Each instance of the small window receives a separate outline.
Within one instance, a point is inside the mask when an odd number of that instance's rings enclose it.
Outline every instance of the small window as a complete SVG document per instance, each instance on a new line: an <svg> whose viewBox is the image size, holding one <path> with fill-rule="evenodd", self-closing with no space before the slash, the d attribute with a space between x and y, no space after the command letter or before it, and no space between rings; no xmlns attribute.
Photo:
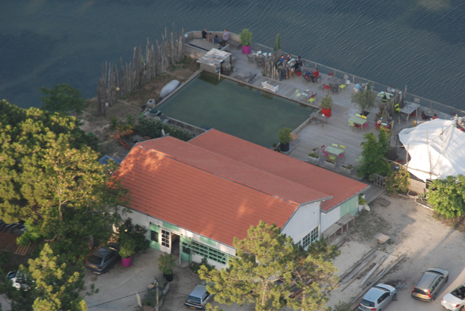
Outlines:
<svg viewBox="0 0 465 311"><path fill-rule="evenodd" d="M190 255L191 251L191 249L185 245L184 244L183 242L182 252L185 254Z"/></svg>
<svg viewBox="0 0 465 311"><path fill-rule="evenodd" d="M170 233L169 231L161 230L161 242L162 246L169 248L170 246Z"/></svg>
<svg viewBox="0 0 465 311"><path fill-rule="evenodd" d="M157 243L159 243L158 236L158 232L154 231L151 230L151 241L153 241Z"/></svg>

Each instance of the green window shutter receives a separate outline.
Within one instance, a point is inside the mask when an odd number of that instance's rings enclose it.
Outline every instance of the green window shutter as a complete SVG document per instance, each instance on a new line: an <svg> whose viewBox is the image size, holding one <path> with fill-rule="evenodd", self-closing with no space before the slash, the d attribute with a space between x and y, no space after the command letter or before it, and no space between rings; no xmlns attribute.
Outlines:
<svg viewBox="0 0 465 311"><path fill-rule="evenodd" d="M149 245L150 247L155 249L160 250L160 228L159 226L154 224L150 224L149 226L150 234L150 238Z"/></svg>

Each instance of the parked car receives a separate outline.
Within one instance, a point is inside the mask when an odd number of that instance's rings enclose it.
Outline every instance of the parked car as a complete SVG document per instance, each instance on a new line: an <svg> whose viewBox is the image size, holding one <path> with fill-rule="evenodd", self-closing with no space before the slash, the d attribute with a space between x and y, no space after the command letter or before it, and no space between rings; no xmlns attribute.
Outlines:
<svg viewBox="0 0 465 311"><path fill-rule="evenodd" d="M27 280L25 274L18 270L14 271L11 271L7 273L7 278L12 281L12 286L19 290L22 288L25 290L28 290L30 286L27 284Z"/></svg>
<svg viewBox="0 0 465 311"><path fill-rule="evenodd" d="M363 297L358 307L358 310L363 311L380 311L385 309L390 302L396 300L396 289L391 286L386 284L380 283L370 289Z"/></svg>
<svg viewBox="0 0 465 311"><path fill-rule="evenodd" d="M443 269L439 268L431 268L425 271L420 279L414 287L411 293L412 298L424 301L431 301L435 300L443 285L448 282L448 278L449 272Z"/></svg>
<svg viewBox="0 0 465 311"><path fill-rule="evenodd" d="M465 310L465 284L462 284L451 292L451 293L446 294L443 298L441 302L441 304L445 309L455 311L460 311Z"/></svg>
<svg viewBox="0 0 465 311"><path fill-rule="evenodd" d="M96 250L89 256L85 262L85 267L97 274L101 274L107 272L107 270L119 260L120 256L118 255L119 249L118 245L113 244L107 247L101 247Z"/></svg>
<svg viewBox="0 0 465 311"><path fill-rule="evenodd" d="M205 309L205 305L213 298L213 295L208 292L205 283L201 283L201 284L195 286L195 287L185 300L184 305L192 309Z"/></svg>

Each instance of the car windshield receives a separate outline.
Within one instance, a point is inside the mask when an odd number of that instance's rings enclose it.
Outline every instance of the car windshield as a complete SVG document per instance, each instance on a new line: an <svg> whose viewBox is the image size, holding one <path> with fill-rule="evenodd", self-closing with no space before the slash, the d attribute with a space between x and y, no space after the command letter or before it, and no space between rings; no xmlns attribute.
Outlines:
<svg viewBox="0 0 465 311"><path fill-rule="evenodd" d="M374 302L363 299L362 298L361 304L368 307L374 307Z"/></svg>
<svg viewBox="0 0 465 311"><path fill-rule="evenodd" d="M94 255L92 255L88 258L88 262L94 264L101 264L102 260L102 258L98 256Z"/></svg>
<svg viewBox="0 0 465 311"><path fill-rule="evenodd" d="M426 290L425 290L415 287L413 290L414 293L423 294L427 294Z"/></svg>
<svg viewBox="0 0 465 311"><path fill-rule="evenodd" d="M198 297L193 296L189 295L186 300L187 302L192 303L199 304L201 303L201 299Z"/></svg>

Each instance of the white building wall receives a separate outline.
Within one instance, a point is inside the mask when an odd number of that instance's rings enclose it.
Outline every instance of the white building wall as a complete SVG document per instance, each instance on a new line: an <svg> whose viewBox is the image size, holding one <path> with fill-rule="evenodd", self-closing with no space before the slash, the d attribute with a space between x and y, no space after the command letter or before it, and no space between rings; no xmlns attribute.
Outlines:
<svg viewBox="0 0 465 311"><path fill-rule="evenodd" d="M294 243L296 243L303 239L303 237L312 231L315 227L319 226L320 218L320 206L321 202L315 202L313 203L307 204L299 206L299 207L284 226L281 232L293 238Z"/></svg>
<svg viewBox="0 0 465 311"><path fill-rule="evenodd" d="M340 206L337 206L337 207L326 213L325 214L322 210L321 215L321 232L323 232L329 227L333 224L340 219Z"/></svg>

